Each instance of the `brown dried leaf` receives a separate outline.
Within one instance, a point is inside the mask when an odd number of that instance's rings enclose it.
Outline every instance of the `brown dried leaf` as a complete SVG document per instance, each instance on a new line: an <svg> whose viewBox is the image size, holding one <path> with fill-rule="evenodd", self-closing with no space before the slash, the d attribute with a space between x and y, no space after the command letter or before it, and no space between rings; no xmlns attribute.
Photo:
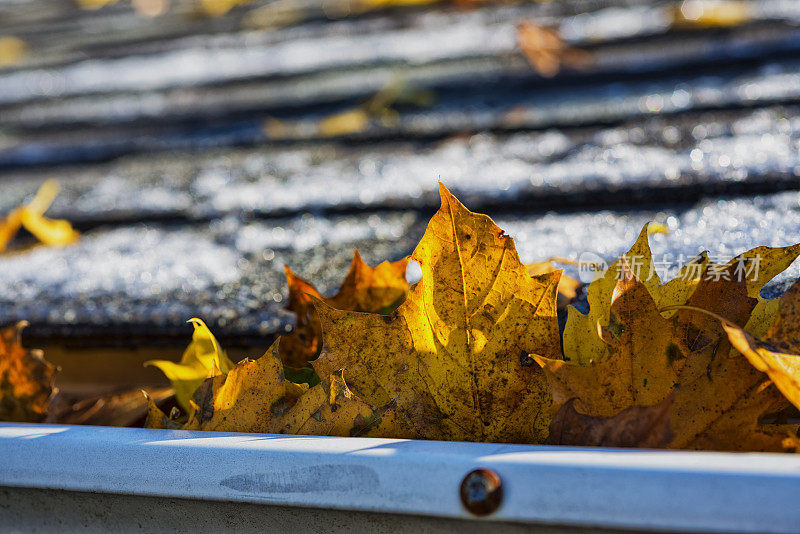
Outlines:
<svg viewBox="0 0 800 534"><path fill-rule="evenodd" d="M0 420L14 422L40 422L45 418L55 391L54 380L57 368L45 360L41 351L24 349L21 343L21 331L28 323L21 322L11 327L0 329Z"/></svg>
<svg viewBox="0 0 800 534"><path fill-rule="evenodd" d="M591 63L592 57L589 52L571 47L564 42L558 30L528 21L522 21L517 26L517 38L519 46L533 69L541 75L548 78L555 76L560 70L562 66L568 66L578 68L584 67Z"/></svg>
<svg viewBox="0 0 800 534"><path fill-rule="evenodd" d="M162 404L174 394L172 388L161 388L151 389L147 391L147 398L142 395L142 389L134 388L71 401L62 401L57 409L51 409L46 421L59 424L130 427L146 417L148 413L148 397L157 404Z"/></svg>
<svg viewBox="0 0 800 534"><path fill-rule="evenodd" d="M582 414L575 409L575 399L571 399L562 406L554 417L550 427L549 444L586 446L660 448L666 447L673 439L669 418L673 397L669 396L658 404L646 407L632 406L611 417L595 417Z"/></svg>

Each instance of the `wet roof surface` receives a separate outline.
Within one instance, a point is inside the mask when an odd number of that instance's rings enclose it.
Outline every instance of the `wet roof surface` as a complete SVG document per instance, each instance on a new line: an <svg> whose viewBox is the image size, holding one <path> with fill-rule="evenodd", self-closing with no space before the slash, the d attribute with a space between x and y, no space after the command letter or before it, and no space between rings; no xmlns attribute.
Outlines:
<svg viewBox="0 0 800 534"><path fill-rule="evenodd" d="M14 27L36 53L28 62L0 71L0 214L29 199L43 180L58 177L63 191L47 214L72 220L85 234L78 244L62 249L28 246L24 239L0 258L0 322L28 319L35 340L108 345L135 338L136 343L184 344L187 318L200 316L229 341L254 346L289 328L283 264L311 280L324 292L336 291L356 246L369 263L399 259L412 251L438 201L437 182L441 179L468 207L489 213L514 239L524 262L591 253L610 260L628 248L646 220L663 221L672 233L651 237L655 258L674 267L705 249L721 260L758 245L787 245L800 240L800 61L799 11L793 2L760 2L748 23L725 29L676 29L670 18L675 2L618 1L611 3L568 1L458 9L445 5L325 21L310 3L303 22L267 31L245 26L252 8L235 10L227 17L181 24L177 13L144 24L125 7L66 16L63 3L26 0L12 13L1 1L0 35ZM516 46L515 25L523 18L557 26L568 42L594 52L595 62L584 70L566 69L550 80L532 72ZM351 109L396 79L436 97L427 105L397 104L392 122L372 121L357 133L329 135L319 129L319 119ZM769 286L767 293L778 294L800 271L796 264ZM120 32L87 34L84 28L105 28L114 23ZM282 123L279 137L267 125L277 116Z"/></svg>

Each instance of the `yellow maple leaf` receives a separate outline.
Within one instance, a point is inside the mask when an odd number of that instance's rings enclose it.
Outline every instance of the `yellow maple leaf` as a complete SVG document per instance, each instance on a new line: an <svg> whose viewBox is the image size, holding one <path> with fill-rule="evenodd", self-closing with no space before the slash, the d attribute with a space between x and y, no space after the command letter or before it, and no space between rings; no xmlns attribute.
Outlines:
<svg viewBox="0 0 800 534"><path fill-rule="evenodd" d="M59 188L58 182L54 180L48 180L41 185L34 198L30 203L15 209L0 223L0 251L4 250L22 227L31 233L42 243L52 246L65 246L76 242L81 235L72 228L71 224L65 220L56 220L47 218L43 215L58 194Z"/></svg>
<svg viewBox="0 0 800 534"><path fill-rule="evenodd" d="M762 320L742 328L723 317L718 317L732 345L758 370L766 373L785 397L796 406L800 408L800 280L797 280L781 298L763 302L764 308L761 314ZM762 340L759 330L763 329L765 324L770 324Z"/></svg>
<svg viewBox="0 0 800 534"><path fill-rule="evenodd" d="M757 322L762 314L754 314L759 303L758 296L763 285L789 266L800 253L800 245L776 248L758 247L739 255L723 265L717 265L709 262L705 264L702 278L691 295L685 302L672 304L667 307L685 306L703 310L707 313L697 313L690 309L679 309L674 317L674 322L683 332L683 336L692 353L692 358L683 373L683 383L689 382L693 377L705 374L717 354L726 355L730 353L731 346L721 325L713 316L720 316L736 325L748 323L754 318ZM746 267L754 265L758 258L757 268L749 272Z"/></svg>
<svg viewBox="0 0 800 534"><path fill-rule="evenodd" d="M758 248L741 255L724 265L711 264L704 253L691 263L698 269L684 268L680 277L661 286L656 278L649 283L642 277L624 276L609 294L594 295L594 301L603 305L610 301L608 312L601 308L596 315L596 339L604 345L602 357L592 360L583 356L570 361L535 358L548 371L557 404L569 401L579 415L613 418L629 408L654 406L668 397L677 386L669 411L673 448L700 448L734 450L784 450L788 428L780 425L759 425L759 419L766 414L778 412L788 406L764 375L751 368L742 357L729 357L730 347L717 320L684 308L684 304L733 320L763 324L763 315L773 308L747 295L759 293L762 286L797 257L800 246L775 249ZM756 275L745 279L737 270L746 260L759 256L763 267ZM649 252L644 231L633 249L648 267ZM657 307L655 296L663 302L678 301L672 308L682 308L669 316ZM608 292L608 272L594 290ZM628 254L620 260L624 272L628 271Z"/></svg>
<svg viewBox="0 0 800 534"><path fill-rule="evenodd" d="M604 271L597 274L586 292L590 311L585 315L573 307L568 307L568 315L564 333L564 359L571 362L586 364L603 360L608 356L608 349L597 334L597 324L607 324L612 293L620 276L622 262L626 261L635 276L644 284L657 306L660 310L688 303L703 278L710 276L719 279L717 285L707 286L711 300L715 300L716 292L725 286L726 279L719 274L727 270L744 280L746 291L745 297L756 298L764 285L789 266L800 253L800 245L785 247L757 247L738 256L723 266L712 264L708 259L707 253L702 253L682 267L676 278L662 284L654 265L648 239L649 234L664 231L663 225L645 224L631 249ZM758 258L758 268L744 276L736 270L752 264ZM728 305L741 305L739 301L717 297L717 302L724 302ZM673 310L666 313L667 318L673 314Z"/></svg>
<svg viewBox="0 0 800 534"><path fill-rule="evenodd" d="M564 334L564 361L586 364L603 360L608 356L608 347L597 334L597 325L608 321L612 295L618 281L623 260L627 263L635 276L644 284L652 296L660 286L660 281L654 267L648 240L649 231L646 223L631 249L602 273L598 273L588 287L587 296L589 311L584 315L574 307L569 306Z"/></svg>
<svg viewBox="0 0 800 534"><path fill-rule="evenodd" d="M227 357L214 336L202 320L194 318L189 321L194 327L192 341L183 354L179 363L167 360L149 360L145 365L155 366L161 370L172 383L178 404L185 409L189 411L192 396L195 391L210 374L215 374L217 369L226 374L233 366L233 362Z"/></svg>
<svg viewBox="0 0 800 534"><path fill-rule="evenodd" d="M376 410L354 396L347 387L340 373L329 376L321 383L309 389L286 380L283 374L283 367L276 352L277 342L261 358L254 360L246 359L233 366L227 374L220 373L206 379L194 393L187 422L180 427L172 417L167 417L151 400L146 426L153 428L178 428L193 430L345 436L371 436L373 432L398 434L391 405Z"/></svg>
<svg viewBox="0 0 800 534"><path fill-rule="evenodd" d="M282 360L287 367L299 369L318 356L321 349L322 336L321 327L312 298L321 299L334 308L346 310L386 314L394 310L406 297L409 285L406 279L406 271L409 258L393 262L385 261L373 268L364 262L357 250L354 250L353 259L349 270L337 294L329 298L324 298L313 285L293 273L289 267L285 267L289 295L287 309L296 315L296 323L294 332L279 339L279 350Z"/></svg>
<svg viewBox="0 0 800 534"><path fill-rule="evenodd" d="M412 258L420 264L424 276L412 287L406 300L389 316L337 310L320 301L315 302L323 328L326 349L313 364L321 377L342 369L352 390L371 405L381 406L394 401L409 426L420 438L480 441L543 442L550 420L550 392L543 374L527 354L555 357L560 349L556 310L556 293L560 272L531 277L519 258L513 241L487 216L470 212L440 183L441 207L431 220Z"/></svg>
<svg viewBox="0 0 800 534"><path fill-rule="evenodd" d="M327 138L357 134L365 131L372 126L377 127L392 128L397 126L400 120L400 114L392 107L397 104L409 104L422 107L427 107L433 104L434 96L430 91L409 86L402 79L395 79L388 83L370 98L359 105L320 118L314 121L288 121L270 117L264 123L262 129L269 139L281 139L304 138L312 134Z"/></svg>
<svg viewBox="0 0 800 534"><path fill-rule="evenodd" d="M58 369L44 359L42 352L37 350L26 350L21 343L21 331L28 323L21 322L14 326L0 329L0 420L15 422L41 422L47 414L52 397L56 390L54 386L54 378Z"/></svg>
<svg viewBox="0 0 800 534"><path fill-rule="evenodd" d="M586 365L562 360L533 356L546 371L553 391L554 401L558 406L574 398L574 408L582 414L599 417L611 417L630 407L655 405L667 398L677 382L687 350L677 329L670 320L662 317L646 286L636 278L623 258L622 265L622 279L618 280L612 292L607 326L598 322L596 336L605 346L608 353L603 359Z"/></svg>
<svg viewBox="0 0 800 534"><path fill-rule="evenodd" d="M686 304L707 311L703 314L681 308L673 318L690 351L680 375L680 388L676 393L671 412L671 421L674 437L670 447L696 449L782 451L790 437L788 428L780 425L764 425L759 422L766 415L784 410L788 405L764 374L752 368L731 346L718 322L707 315L711 313L742 322L749 321L760 322L757 312L757 300L747 296L759 284L765 283L773 275L765 274L754 285L734 273L740 259L750 253L746 253L723 265L707 264L703 278Z"/></svg>
<svg viewBox="0 0 800 534"><path fill-rule="evenodd" d="M751 367L731 345L720 323L710 315L715 315L759 331L776 310L773 304L758 298L762 286L789 266L800 253L800 245L776 248L758 247L739 255L723 265L707 264L703 278L685 305L705 311L701 314L687 309L679 310L673 319L683 330L685 340L692 350L681 375L681 386L673 405L673 428L675 435L671 448L780 451L789 448L796 449L797 442L791 435L797 431L796 425L761 424L762 417L785 410L788 403L763 373ZM743 269L757 259L759 267L750 274Z"/></svg>

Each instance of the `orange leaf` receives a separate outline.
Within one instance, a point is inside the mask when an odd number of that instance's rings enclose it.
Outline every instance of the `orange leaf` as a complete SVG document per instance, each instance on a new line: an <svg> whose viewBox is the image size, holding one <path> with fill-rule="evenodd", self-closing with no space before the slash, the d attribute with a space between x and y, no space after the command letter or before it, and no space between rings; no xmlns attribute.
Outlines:
<svg viewBox="0 0 800 534"><path fill-rule="evenodd" d="M45 360L41 351L24 349L21 343L21 331L28 323L21 322L14 326L0 330L0 420L18 422L40 422L45 418L55 391L54 380L57 368Z"/></svg>
<svg viewBox="0 0 800 534"><path fill-rule="evenodd" d="M294 332L280 338L279 351L282 360L287 367L298 369L306 366L308 362L317 358L321 350L322 332L317 313L312 301L312 297L323 300L332 307L344 310L386 314L391 313L406 297L409 286L405 276L409 258L405 258L396 262L385 261L373 268L364 262L357 250L354 250L353 259L349 270L337 294L329 298L324 298L314 286L291 271L288 266L285 268L289 290L287 309L296 315L296 324Z"/></svg>

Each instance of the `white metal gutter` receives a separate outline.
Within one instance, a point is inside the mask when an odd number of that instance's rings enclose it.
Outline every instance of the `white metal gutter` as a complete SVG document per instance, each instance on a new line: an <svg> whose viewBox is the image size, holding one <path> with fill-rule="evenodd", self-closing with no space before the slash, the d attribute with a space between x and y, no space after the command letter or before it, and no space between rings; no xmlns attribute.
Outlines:
<svg viewBox="0 0 800 534"><path fill-rule="evenodd" d="M710 453L576 448L355 438L334 438L45 425L0 424L0 486L67 490L269 504L496 521L657 530L781 532L800 532L800 459L799 455ZM465 509L458 492L465 475L477 468L491 469L501 477L504 498L496 511L485 518L476 518Z"/></svg>

